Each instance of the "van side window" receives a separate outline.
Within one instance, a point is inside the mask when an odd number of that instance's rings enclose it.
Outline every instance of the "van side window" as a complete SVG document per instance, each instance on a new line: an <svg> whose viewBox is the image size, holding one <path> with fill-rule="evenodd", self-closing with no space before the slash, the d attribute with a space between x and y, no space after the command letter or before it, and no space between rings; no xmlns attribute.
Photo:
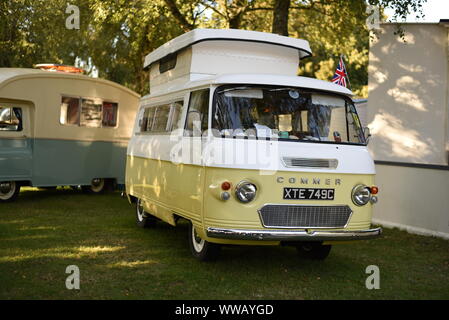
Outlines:
<svg viewBox="0 0 449 320"><path fill-rule="evenodd" d="M17 107L1 106L0 104L0 131L22 131L23 129L22 109Z"/></svg>
<svg viewBox="0 0 449 320"><path fill-rule="evenodd" d="M183 101L176 101L176 102L168 104L157 106L153 106L145 108L142 119L140 123L140 132L170 132L178 128L178 124L183 104Z"/></svg>
<svg viewBox="0 0 449 320"><path fill-rule="evenodd" d="M153 107L149 107L151 108L145 108L144 112L143 117L140 124L140 131L143 132L147 132L151 131L153 122L155 108Z"/></svg>
<svg viewBox="0 0 449 320"><path fill-rule="evenodd" d="M69 97L63 96L61 100L60 117L60 123L64 125L71 125L97 128L104 127L116 127L118 120L118 103L111 102L98 99L92 99L76 97Z"/></svg>
<svg viewBox="0 0 449 320"><path fill-rule="evenodd" d="M170 107L171 106L167 105L156 106L155 112L152 129L152 131L159 132L166 132L167 130L167 125L170 111Z"/></svg>
<svg viewBox="0 0 449 320"><path fill-rule="evenodd" d="M172 131L179 128L179 122L183 105L183 101L179 101L172 103L170 106L170 111L169 122L167 126L168 131Z"/></svg>
<svg viewBox="0 0 449 320"><path fill-rule="evenodd" d="M194 126L197 131L197 127L201 126L201 132L207 131L208 127L209 99L209 89L200 90L192 92L190 96L189 105L186 122L186 130L185 135L189 136L193 136L194 132Z"/></svg>

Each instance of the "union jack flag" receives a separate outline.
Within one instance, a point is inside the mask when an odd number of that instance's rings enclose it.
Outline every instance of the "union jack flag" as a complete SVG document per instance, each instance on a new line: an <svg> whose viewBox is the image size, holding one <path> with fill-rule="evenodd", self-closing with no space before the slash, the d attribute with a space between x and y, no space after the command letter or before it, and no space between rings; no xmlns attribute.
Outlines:
<svg viewBox="0 0 449 320"><path fill-rule="evenodd" d="M349 82L348 76L345 65L343 59L343 58L341 55L339 63L336 70L335 74L332 80L333 83L346 87L347 87L347 82Z"/></svg>

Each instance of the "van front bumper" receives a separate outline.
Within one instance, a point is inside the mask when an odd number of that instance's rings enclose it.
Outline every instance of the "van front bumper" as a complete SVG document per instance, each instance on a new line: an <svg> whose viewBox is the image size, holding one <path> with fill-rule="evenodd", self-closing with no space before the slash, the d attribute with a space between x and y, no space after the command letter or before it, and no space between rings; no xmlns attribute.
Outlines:
<svg viewBox="0 0 449 320"><path fill-rule="evenodd" d="M381 228L368 229L364 230L338 231L326 230L304 231L282 230L254 230L232 229L226 229L209 227L206 231L208 237L213 238L237 240L252 240L275 241L335 241L372 239L380 236L382 232Z"/></svg>

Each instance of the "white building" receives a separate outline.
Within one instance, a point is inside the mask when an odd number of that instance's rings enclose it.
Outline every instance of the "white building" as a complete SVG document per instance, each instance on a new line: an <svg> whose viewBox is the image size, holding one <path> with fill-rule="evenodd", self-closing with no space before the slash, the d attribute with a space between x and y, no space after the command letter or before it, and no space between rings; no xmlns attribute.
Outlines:
<svg viewBox="0 0 449 320"><path fill-rule="evenodd" d="M373 135L370 144L370 149L376 161L377 183L380 188L380 200L375 209L374 220L386 226L394 226L413 232L449 238L449 53L449 20L443 20L438 23L408 23L402 25L405 32L405 43L398 35L394 35L397 25L388 23L382 24L380 34L371 45L369 67L369 93L367 121Z"/></svg>

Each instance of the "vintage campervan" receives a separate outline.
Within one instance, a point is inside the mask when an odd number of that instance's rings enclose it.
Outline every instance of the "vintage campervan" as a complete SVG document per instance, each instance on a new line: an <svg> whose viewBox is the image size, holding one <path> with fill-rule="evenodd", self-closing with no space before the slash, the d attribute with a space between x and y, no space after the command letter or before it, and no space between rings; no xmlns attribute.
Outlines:
<svg viewBox="0 0 449 320"><path fill-rule="evenodd" d="M34 69L0 68L0 202L13 200L18 194L21 186L51 187L63 185L80 186L91 192L101 192L108 183L124 184L126 149L132 130L132 125L139 105L139 95L128 89L113 82L72 73L65 72L63 66L58 66L58 71L53 72Z"/></svg>
<svg viewBox="0 0 449 320"><path fill-rule="evenodd" d="M378 188L374 185L375 167L367 149L367 134L362 127L348 89L328 82L297 76L298 62L312 53L307 41L266 33L238 30L197 29L178 37L150 53L144 61L150 72L150 94L142 98L127 153L126 176L126 190L129 200L136 204L136 217L138 226L147 227L160 220L175 226L180 217L190 222L188 239L193 255L201 260L215 259L222 244L251 245L294 245L303 256L323 259L328 255L332 244L343 241L375 238L381 234L381 228L371 228L372 205L377 201Z"/></svg>

